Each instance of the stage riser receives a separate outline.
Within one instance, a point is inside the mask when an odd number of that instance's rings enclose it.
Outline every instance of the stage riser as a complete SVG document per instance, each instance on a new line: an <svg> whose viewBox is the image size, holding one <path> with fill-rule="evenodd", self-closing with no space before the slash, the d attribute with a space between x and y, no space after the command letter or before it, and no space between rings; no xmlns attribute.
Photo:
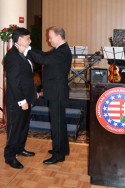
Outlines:
<svg viewBox="0 0 125 188"><path fill-rule="evenodd" d="M36 121L32 121L31 119L30 124L30 130L42 132L44 133L49 132L50 134L51 130L51 126L50 122ZM79 129L79 125L75 124L67 124L67 131L69 136L73 136L74 138L75 139L76 139L78 130Z"/></svg>
<svg viewBox="0 0 125 188"><path fill-rule="evenodd" d="M52 131L51 130L49 115L49 108L46 106L34 106L31 110L31 119L29 127L29 129L35 131L48 132ZM66 108L66 119L70 120L68 121L70 122L66 121L67 125L67 129L68 135L72 135L75 139L76 140L79 127L80 127L80 121L82 112L81 109ZM70 123L70 124L67 123L71 122ZM72 122L73 119L73 124Z"/></svg>
<svg viewBox="0 0 125 188"><path fill-rule="evenodd" d="M79 100L69 100L67 106L68 106L66 109L66 120L68 135L74 135L75 140L76 139L78 131L80 130L87 131L88 129L87 125L88 123L87 114L88 116L88 109L89 101ZM51 131L50 122L49 109L46 102L42 97L37 103L31 110L31 113L30 130L37 131L45 132L48 131L50 132Z"/></svg>
<svg viewBox="0 0 125 188"><path fill-rule="evenodd" d="M74 124L78 123L78 119L73 117L73 116L77 116L79 119L79 113L81 110L81 115L79 125L80 123L80 130L83 131L87 131L88 133L89 129L89 122L90 106L90 102L89 100L77 99L69 99L67 103L67 108L69 109L73 109L77 110L78 108L77 115L70 114L66 114L66 123L69 124ZM32 120L39 121L44 121L49 122L50 120L50 118L48 114L49 114L48 110L45 112L44 110L44 113L45 115L40 114L42 115L32 114L31 116ZM48 109L48 104L47 104L46 100L42 97L40 97L36 104L41 109L45 107L47 107L46 109ZM33 113L34 109L32 109L31 113ZM39 113L41 112L36 112Z"/></svg>

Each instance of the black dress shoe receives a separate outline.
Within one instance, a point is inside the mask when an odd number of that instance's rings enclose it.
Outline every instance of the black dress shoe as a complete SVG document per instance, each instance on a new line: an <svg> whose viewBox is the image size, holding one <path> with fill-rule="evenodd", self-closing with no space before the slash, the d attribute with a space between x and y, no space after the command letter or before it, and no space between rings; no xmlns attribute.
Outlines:
<svg viewBox="0 0 125 188"><path fill-rule="evenodd" d="M54 154L53 150L48 150L48 154L49 153L53 155ZM69 152L68 152L66 153L65 154L65 155L69 155Z"/></svg>
<svg viewBox="0 0 125 188"><path fill-rule="evenodd" d="M28 157L35 156L35 153L33 152L28 151L24 150L23 151L17 154L17 156L21 156L19 155Z"/></svg>
<svg viewBox="0 0 125 188"><path fill-rule="evenodd" d="M16 159L12 159L14 160L5 160L5 162L11 166L12 168L21 169L25 167Z"/></svg>
<svg viewBox="0 0 125 188"><path fill-rule="evenodd" d="M56 157L52 157L48 159L43 161L44 164L48 164L48 165L57 163L58 162L63 162L65 159L65 157L63 157L59 159L56 158Z"/></svg>

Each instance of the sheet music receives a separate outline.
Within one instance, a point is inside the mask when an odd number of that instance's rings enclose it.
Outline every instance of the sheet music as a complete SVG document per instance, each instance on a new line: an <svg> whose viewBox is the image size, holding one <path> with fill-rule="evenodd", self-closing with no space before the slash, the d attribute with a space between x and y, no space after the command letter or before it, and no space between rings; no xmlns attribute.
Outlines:
<svg viewBox="0 0 125 188"><path fill-rule="evenodd" d="M75 53L75 55L79 54L83 55L81 54L88 54L88 47L80 46L72 46L74 47L70 47L71 52L74 56Z"/></svg>
<svg viewBox="0 0 125 188"><path fill-rule="evenodd" d="M125 60L125 51L124 47L103 47L103 51L104 59L115 59L113 58L121 60Z"/></svg>

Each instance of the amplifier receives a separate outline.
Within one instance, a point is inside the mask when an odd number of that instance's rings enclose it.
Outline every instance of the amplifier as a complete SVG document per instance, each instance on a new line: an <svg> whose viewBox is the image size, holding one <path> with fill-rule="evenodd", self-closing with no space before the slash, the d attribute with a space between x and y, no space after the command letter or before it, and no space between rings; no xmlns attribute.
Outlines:
<svg viewBox="0 0 125 188"><path fill-rule="evenodd" d="M120 66L122 67L120 67L119 65L119 73L121 77L121 79L120 83L125 83L125 67Z"/></svg>
<svg viewBox="0 0 125 188"><path fill-rule="evenodd" d="M90 72L91 79L91 83L107 83L108 81L108 70L106 69L101 69L97 68L99 69L91 69L91 74Z"/></svg>

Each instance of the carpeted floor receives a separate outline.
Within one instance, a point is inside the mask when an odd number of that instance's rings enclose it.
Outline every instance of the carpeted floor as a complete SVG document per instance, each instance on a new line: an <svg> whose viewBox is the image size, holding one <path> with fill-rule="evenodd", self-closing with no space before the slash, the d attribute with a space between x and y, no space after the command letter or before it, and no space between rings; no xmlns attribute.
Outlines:
<svg viewBox="0 0 125 188"><path fill-rule="evenodd" d="M69 140L70 142L83 143L87 143L88 145L89 141L89 136L87 131L79 131L78 134L77 138L74 138L74 136L69 135ZM51 139L51 135L50 132L46 132L46 133L41 132L29 131L28 136L28 137L32 138L45 139ZM2 125L0 125L0 134L6 134L6 127L2 127Z"/></svg>
<svg viewBox="0 0 125 188"><path fill-rule="evenodd" d="M69 136L69 140L70 142L85 143L89 143L89 137L88 132L84 131L80 131L78 134L77 138L73 137L75 136L69 135L68 138ZM51 139L51 135L50 132L46 133L31 131L29 131L28 136L28 137L37 138L42 139L40 138L45 139Z"/></svg>

